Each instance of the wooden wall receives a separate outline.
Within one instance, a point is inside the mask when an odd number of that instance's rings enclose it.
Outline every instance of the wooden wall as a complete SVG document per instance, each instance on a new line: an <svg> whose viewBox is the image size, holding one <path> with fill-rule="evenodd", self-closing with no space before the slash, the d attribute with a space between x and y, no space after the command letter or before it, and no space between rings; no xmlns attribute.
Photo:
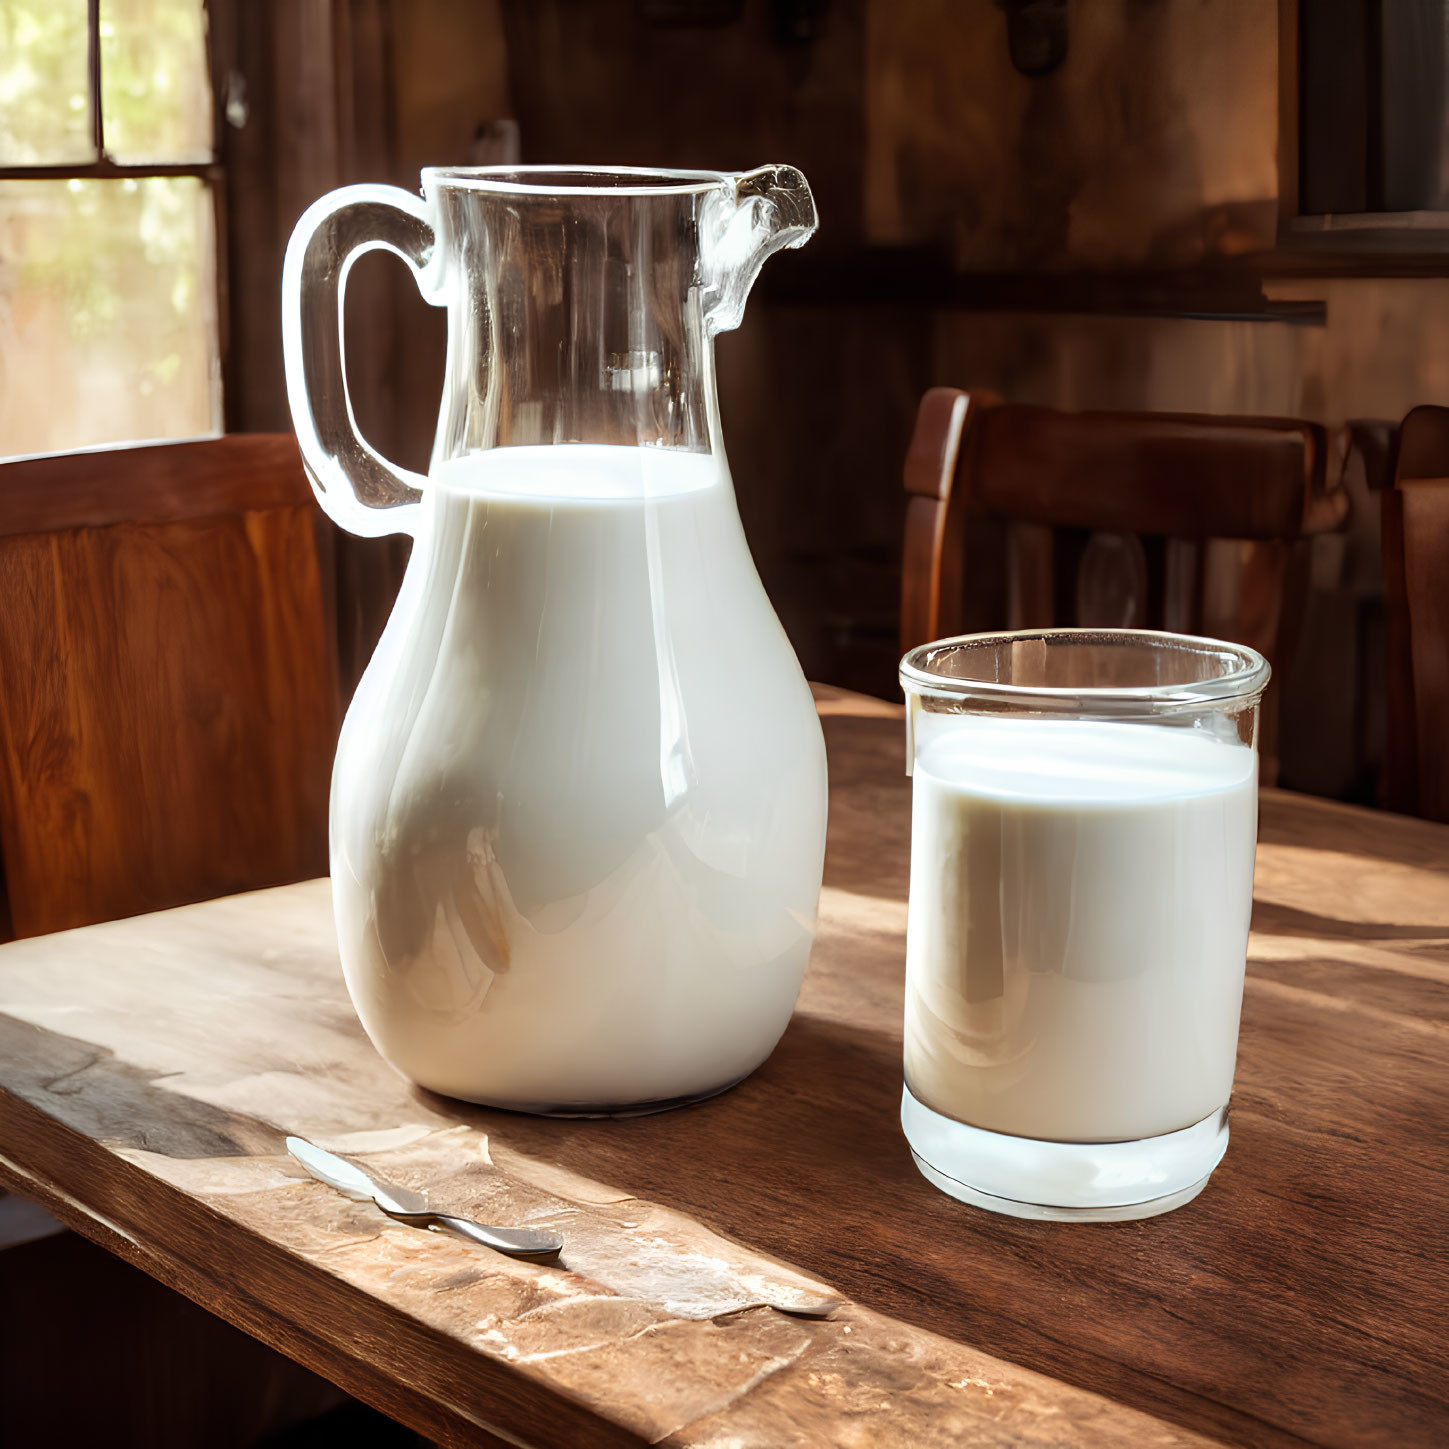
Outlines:
<svg viewBox="0 0 1449 1449"><path fill-rule="evenodd" d="M1070 4L1066 61L1051 75L1028 78L1009 62L1005 14L995 0L870 0L867 17L867 145L864 178L868 239L883 244L939 243L958 269L1011 270L1194 265L1206 258L1272 246L1277 214L1277 11L1269 0L1101 0Z"/></svg>
<svg viewBox="0 0 1449 1449"><path fill-rule="evenodd" d="M1336 278L1329 264L1285 257L1279 232L1295 192L1294 149L1278 120L1293 113L1278 36L1292 33L1293 0L1070 0L1068 56L1054 74L1028 79L1011 66L1004 9L993 0L743 0L725 25L676 23L730 5L671 0L304 0L332 8L340 94L338 178L388 180L415 188L420 165L469 162L481 154L477 137L505 116L517 122L523 161L745 168L771 159L797 163L814 185L822 222L816 239L768 266L740 330L718 345L722 414L744 522L766 583L807 670L816 677L892 695L901 518L899 468L917 396L929 384L993 385L1015 399L1065 405L1298 413L1333 424L1354 416L1398 417L1410 404L1449 396L1449 269L1420 263L1411 279L1369 261ZM1352 716L1376 582L1376 513L1363 498L1352 540L1321 545L1299 679L1285 697L1285 780L1332 793L1362 789L1362 722ZM426 460L441 377L442 325L392 259L374 255L356 268L348 312L358 414L368 435L390 455L417 468ZM345 140L365 116L366 145Z"/></svg>

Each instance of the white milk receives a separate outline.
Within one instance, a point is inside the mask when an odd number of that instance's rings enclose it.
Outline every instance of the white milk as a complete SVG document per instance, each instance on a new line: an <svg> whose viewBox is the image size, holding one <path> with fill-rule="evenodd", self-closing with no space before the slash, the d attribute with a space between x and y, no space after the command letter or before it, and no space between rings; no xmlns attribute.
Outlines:
<svg viewBox="0 0 1449 1449"><path fill-rule="evenodd" d="M914 1096L942 1115L991 1131L1058 1142L1131 1140L1187 1127L1227 1104L1232 1084L1250 912L1257 811L1255 751L1194 729L1114 723L943 716L915 756L905 1035L905 1077Z"/></svg>
<svg viewBox="0 0 1449 1449"><path fill-rule="evenodd" d="M824 848L825 772L822 736L805 681L754 571L726 476L712 456L623 446L501 447L435 471L404 591L345 724L333 785L333 883L344 969L360 1018L383 1054L418 1083L458 1097L533 1108L615 1107L711 1092L745 1075L767 1056L790 1018L812 939Z"/></svg>

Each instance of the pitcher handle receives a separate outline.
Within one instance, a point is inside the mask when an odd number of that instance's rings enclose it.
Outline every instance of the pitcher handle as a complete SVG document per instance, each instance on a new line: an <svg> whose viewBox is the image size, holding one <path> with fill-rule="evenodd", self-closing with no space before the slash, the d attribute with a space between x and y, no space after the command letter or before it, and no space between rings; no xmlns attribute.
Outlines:
<svg viewBox="0 0 1449 1449"><path fill-rule="evenodd" d="M408 263L424 299L437 306L445 303L434 229L426 202L396 187L356 184L333 191L310 206L299 219L286 249L282 288L283 354L289 404L304 465L320 505L337 524L356 534L372 537L413 531L425 478L384 459L358 432L345 376L342 325L346 277L357 257L376 248L390 251Z"/></svg>

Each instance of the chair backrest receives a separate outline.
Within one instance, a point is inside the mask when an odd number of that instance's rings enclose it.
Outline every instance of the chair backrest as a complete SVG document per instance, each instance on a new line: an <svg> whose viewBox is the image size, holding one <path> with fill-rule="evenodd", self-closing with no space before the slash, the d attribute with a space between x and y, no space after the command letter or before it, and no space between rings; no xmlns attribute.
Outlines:
<svg viewBox="0 0 1449 1449"><path fill-rule="evenodd" d="M1389 808L1449 822L1449 407L1426 406L1412 409L1400 426L1390 485L1381 494L1388 670L1388 734L1383 801Z"/></svg>
<svg viewBox="0 0 1449 1449"><path fill-rule="evenodd" d="M13 933L29 935L326 873L328 781L339 716L329 545L291 437L235 434L220 439L21 459L0 464L0 856Z"/></svg>
<svg viewBox="0 0 1449 1449"><path fill-rule="evenodd" d="M994 394L936 387L923 397L904 473L908 497L902 591L901 650L968 629L1070 625L1151 627L1212 635L1251 645L1281 667L1297 634L1308 589L1307 536L1344 525L1349 503L1338 476L1328 483L1328 438L1321 425L1294 419L1104 412L1074 413L1002 402ZM1275 733L1271 698L1264 735L1270 777Z"/></svg>

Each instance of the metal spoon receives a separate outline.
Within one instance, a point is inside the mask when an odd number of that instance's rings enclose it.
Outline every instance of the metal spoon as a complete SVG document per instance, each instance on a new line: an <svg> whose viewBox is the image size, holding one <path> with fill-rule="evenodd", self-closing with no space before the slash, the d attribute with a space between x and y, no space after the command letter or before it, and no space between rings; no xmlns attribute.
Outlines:
<svg viewBox="0 0 1449 1449"><path fill-rule="evenodd" d="M312 1176L357 1201L371 1201L392 1219L415 1227L448 1232L512 1257L533 1261L552 1261L563 1248L563 1237L553 1232L488 1226L469 1219L431 1210L426 1195L376 1178L349 1161L296 1136L285 1139L288 1151Z"/></svg>

